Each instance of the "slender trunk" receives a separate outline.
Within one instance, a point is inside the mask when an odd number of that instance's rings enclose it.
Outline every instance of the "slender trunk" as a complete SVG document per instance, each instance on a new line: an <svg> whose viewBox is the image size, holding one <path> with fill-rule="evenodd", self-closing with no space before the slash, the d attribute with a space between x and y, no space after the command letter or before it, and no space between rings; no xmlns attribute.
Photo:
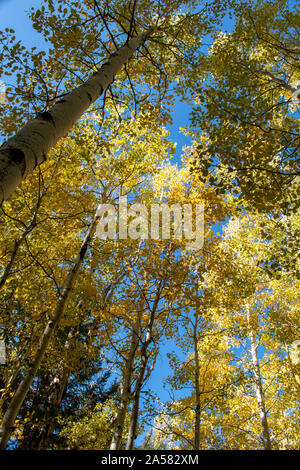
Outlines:
<svg viewBox="0 0 300 470"><path fill-rule="evenodd" d="M139 311L136 320L135 325L132 331L130 347L127 359L125 363L123 375L121 380L120 387L121 396L119 408L114 422L114 430L110 448L110 450L119 450L121 444L125 420L127 410L129 401L131 397L131 384L133 369L134 360L139 341L140 321L140 313Z"/></svg>
<svg viewBox="0 0 300 470"><path fill-rule="evenodd" d="M0 428L0 449L5 449L13 429L15 420L34 378L44 357L47 347L55 329L57 326L63 314L79 270L86 254L88 247L96 229L100 216L96 213L82 244L73 267L66 280L64 288L59 298L54 312L52 317L47 324L45 329L41 337L40 342L30 366L26 372L17 389L4 415Z"/></svg>
<svg viewBox="0 0 300 470"><path fill-rule="evenodd" d="M78 87L55 104L49 111L41 113L0 147L0 204L10 196L16 188L35 168L46 160L49 150L54 147L60 138L67 134L74 124L83 114L101 95L113 81L116 75L153 31L153 27L131 39L114 54L110 56L108 61L82 85Z"/></svg>
<svg viewBox="0 0 300 470"><path fill-rule="evenodd" d="M132 450L136 434L138 422L139 412L139 405L140 395L141 389L145 379L145 373L149 357L147 353L148 347L150 343L153 339L152 333L155 316L159 301L161 292L161 282L158 287L155 300L150 315L149 321L147 327L145 340L142 345L141 352L141 360L142 364L136 382L133 394L134 397L132 413L126 445L126 450ZM147 377L150 375L148 373Z"/></svg>
<svg viewBox="0 0 300 470"><path fill-rule="evenodd" d="M264 450L270 450L272 449L269 429L266 410L265 399L263 388L261 375L259 362L257 354L257 345L255 339L255 335L251 324L250 313L250 308L247 304L247 317L248 321L249 335L251 347L251 354L252 360L256 394L262 430L262 434Z"/></svg>
<svg viewBox="0 0 300 470"><path fill-rule="evenodd" d="M196 315L194 327L193 338L194 346L195 368L194 380L195 392L195 412L194 435L194 450L200 450L200 434L201 412L201 403L200 380L200 365L198 347L198 338L197 334L198 320L198 315Z"/></svg>
<svg viewBox="0 0 300 470"><path fill-rule="evenodd" d="M250 335L251 345L251 352L253 364L253 368L255 380L256 393L258 406L259 410L262 429L263 443L265 450L272 450L269 428L268 423L265 403L265 399L262 384L259 362L257 355L257 348L253 341L252 335Z"/></svg>
<svg viewBox="0 0 300 470"><path fill-rule="evenodd" d="M155 359L153 363L149 372L145 375L145 368L142 367L137 381L133 395L134 397L130 423L129 426L128 435L126 445L126 450L132 450L133 448L134 442L137 436L137 432L139 413L140 396L143 383L145 382L150 375L154 367L157 355ZM147 365L148 360L148 356L145 357Z"/></svg>
<svg viewBox="0 0 300 470"><path fill-rule="evenodd" d="M149 357L147 353L147 350L151 340L152 340L152 323L146 334L146 339L142 346L141 355L141 362L142 362L138 377L137 378L133 394L134 399L133 402L133 406L126 445L126 450L132 450L134 442L136 435L139 413L139 406L140 394L142 386L144 382L144 378L147 364Z"/></svg>
<svg viewBox="0 0 300 470"><path fill-rule="evenodd" d="M132 450L133 448L134 441L136 437L136 433L138 422L139 412L140 390L139 388L135 393L134 396L132 412L130 423L129 427L127 440L126 445L126 450Z"/></svg>
<svg viewBox="0 0 300 470"><path fill-rule="evenodd" d="M8 263L0 280L0 289L4 286L8 278L11 273L12 268L20 246L25 238L27 236L28 232L26 229L18 240L15 240L14 247L12 252Z"/></svg>

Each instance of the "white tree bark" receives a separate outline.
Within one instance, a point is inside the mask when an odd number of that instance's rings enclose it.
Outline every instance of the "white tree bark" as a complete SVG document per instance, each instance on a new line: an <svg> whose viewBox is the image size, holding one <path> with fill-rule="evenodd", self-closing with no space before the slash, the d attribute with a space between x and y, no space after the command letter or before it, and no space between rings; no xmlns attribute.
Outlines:
<svg viewBox="0 0 300 470"><path fill-rule="evenodd" d="M120 392L121 394L119 408L115 418L114 425L114 430L110 448L110 450L119 450L121 444L125 420L129 401L131 397L131 384L133 372L134 361L140 338L139 339L140 331L140 320L141 310L137 314L135 324L132 331L130 346L125 364L123 373L120 384Z"/></svg>
<svg viewBox="0 0 300 470"><path fill-rule="evenodd" d="M141 364L138 375L136 381L134 390L132 395L134 399L133 404L131 420L129 426L128 435L126 445L126 450L132 450L136 436L137 429L139 416L139 407L140 395L143 384L149 377L154 367L155 361L154 362L148 373L145 378L146 367L148 363L149 355L147 351L150 344L153 340L153 327L156 313L161 296L161 289L162 281L158 285L153 306L150 312L150 316L147 325L145 339L142 343L140 354L141 358Z"/></svg>
<svg viewBox="0 0 300 470"><path fill-rule="evenodd" d="M71 129L74 124L92 104L100 97L103 92L113 81L116 75L153 31L153 27L131 39L115 53L111 55L108 61L82 85L78 87L55 104L49 111L41 113L32 121L26 125L14 136L4 143L0 149L0 204L10 196L16 188L35 168L46 160L49 150Z"/></svg>
<svg viewBox="0 0 300 470"><path fill-rule="evenodd" d="M270 450L272 449L269 429L266 408L265 402L265 398L262 381L258 356L257 353L257 346L254 331L251 323L250 312L250 307L251 306L247 305L247 318L248 322L249 334L251 349L251 353L253 368L256 395L260 418L262 431L262 435L264 450Z"/></svg>
<svg viewBox="0 0 300 470"><path fill-rule="evenodd" d="M154 312L152 309L148 326L147 327L146 337L141 349L141 365L138 376L136 382L133 394L133 401L132 414L130 422L128 431L128 435L126 445L126 450L132 450L136 436L137 429L139 416L139 409L140 395L142 387L145 381L149 377L149 373L145 378L145 374L149 356L147 353L148 346L153 339L152 334L152 330L156 308ZM151 372L153 368L152 366Z"/></svg>
<svg viewBox="0 0 300 470"><path fill-rule="evenodd" d="M194 434L194 450L200 450L200 435L201 413L201 402L200 379L200 366L198 346L198 312L197 310L195 319L193 335L194 350L195 364L194 378L195 394L195 411Z"/></svg>

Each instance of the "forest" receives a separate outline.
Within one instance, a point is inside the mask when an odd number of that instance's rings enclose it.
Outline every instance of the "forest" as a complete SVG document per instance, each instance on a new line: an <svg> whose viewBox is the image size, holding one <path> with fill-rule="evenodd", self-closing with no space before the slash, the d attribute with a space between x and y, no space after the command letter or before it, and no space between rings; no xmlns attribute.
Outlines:
<svg viewBox="0 0 300 470"><path fill-rule="evenodd" d="M28 2L27 15L37 42L31 44L14 31L14 17L6 19L9 26L0 31L0 387L0 450L196 450L300 450L299 394L300 390L300 286L299 263L300 218L299 209L300 5L291 0L42 0Z"/></svg>

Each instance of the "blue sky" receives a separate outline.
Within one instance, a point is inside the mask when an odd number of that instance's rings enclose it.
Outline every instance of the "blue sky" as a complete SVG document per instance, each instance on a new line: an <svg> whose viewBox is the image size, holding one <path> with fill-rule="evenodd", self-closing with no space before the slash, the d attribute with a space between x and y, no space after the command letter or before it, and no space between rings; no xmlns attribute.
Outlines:
<svg viewBox="0 0 300 470"><path fill-rule="evenodd" d="M38 41L40 37L31 26L31 23L27 16L26 12L32 7L36 7L42 4L40 0L0 0L0 29L2 30L6 27L12 27L16 32L16 36L21 39L23 43L27 46L32 46Z"/></svg>

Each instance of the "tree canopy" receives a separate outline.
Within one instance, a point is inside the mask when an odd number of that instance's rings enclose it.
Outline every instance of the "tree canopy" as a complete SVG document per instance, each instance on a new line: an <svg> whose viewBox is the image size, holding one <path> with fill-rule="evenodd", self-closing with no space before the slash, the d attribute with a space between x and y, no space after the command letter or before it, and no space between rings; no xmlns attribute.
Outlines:
<svg viewBox="0 0 300 470"><path fill-rule="evenodd" d="M299 6L287 1L183 0L41 0L41 6L27 12L33 28L42 38L32 49L25 46L10 26L0 33L0 79L6 83L5 99L0 101L0 228L0 340L5 350L5 360L0 362L0 449L53 450L159 449L172 450L299 450L300 337L299 332L299 150L300 58ZM179 148L173 134L175 116L190 144ZM178 104L182 101L190 112L188 122L178 115Z"/></svg>

